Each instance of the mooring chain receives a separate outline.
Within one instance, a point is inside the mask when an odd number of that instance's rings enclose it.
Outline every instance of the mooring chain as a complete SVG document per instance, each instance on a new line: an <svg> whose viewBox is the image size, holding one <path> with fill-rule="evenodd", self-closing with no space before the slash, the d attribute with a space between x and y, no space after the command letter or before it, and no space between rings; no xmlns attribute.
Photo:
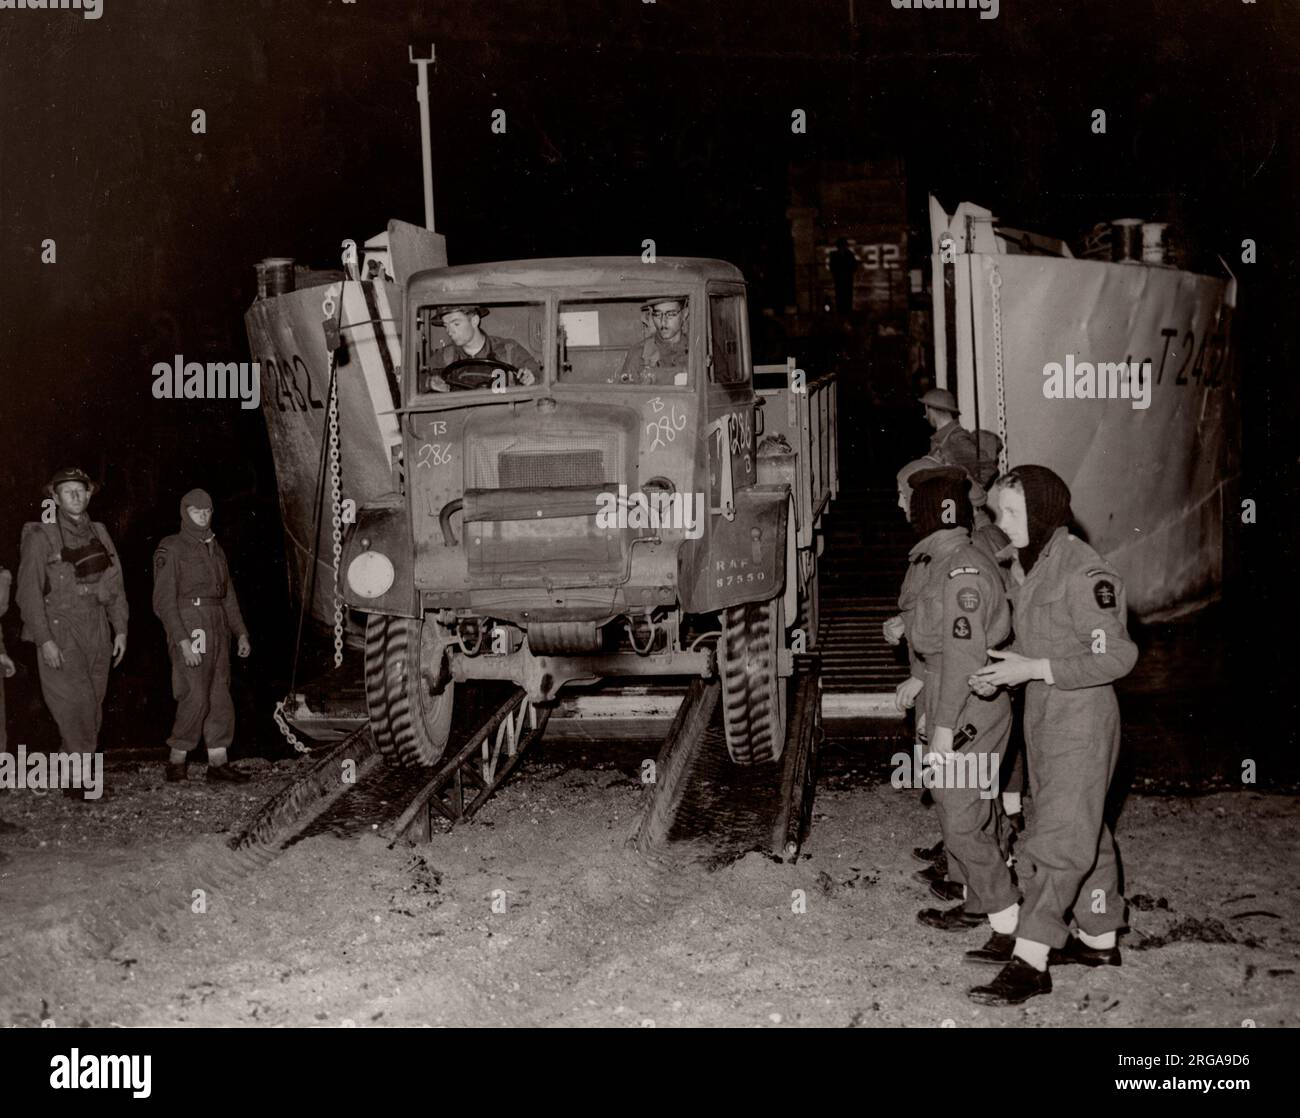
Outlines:
<svg viewBox="0 0 1300 1118"><path fill-rule="evenodd" d="M1007 429L1004 372L1004 359L1000 291L1003 280L995 265L990 273L991 296L993 316L993 334L998 434L1001 444L998 462L998 470L1001 475L1008 471Z"/></svg>
<svg viewBox="0 0 1300 1118"><path fill-rule="evenodd" d="M289 724L285 715L285 708L289 695L277 702L273 715L273 720L284 737L298 753L305 754L310 751L308 746L298 737Z"/></svg>
<svg viewBox="0 0 1300 1118"><path fill-rule="evenodd" d="M335 367L331 376L328 417L329 427L329 461L332 510L331 516L334 611L334 667L342 666L344 645L344 605L340 590L340 576L342 545L342 511L337 375Z"/></svg>

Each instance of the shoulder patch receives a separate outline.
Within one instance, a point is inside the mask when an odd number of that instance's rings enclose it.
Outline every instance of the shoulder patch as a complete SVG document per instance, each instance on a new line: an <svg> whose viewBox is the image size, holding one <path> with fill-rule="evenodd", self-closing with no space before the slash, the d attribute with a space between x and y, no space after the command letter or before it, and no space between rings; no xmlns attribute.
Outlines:
<svg viewBox="0 0 1300 1118"><path fill-rule="evenodd" d="M978 590L973 587L963 587L958 590L957 597L958 606L965 612L974 612L981 605L981 598Z"/></svg>
<svg viewBox="0 0 1300 1118"><path fill-rule="evenodd" d="M972 566L962 566L950 570L948 574L949 579L955 578L964 575L977 575L981 573L980 568Z"/></svg>
<svg viewBox="0 0 1300 1118"><path fill-rule="evenodd" d="M963 616L958 616L954 621L952 629L952 636L956 639L970 640L972 635L972 631L969 619Z"/></svg>
<svg viewBox="0 0 1300 1118"><path fill-rule="evenodd" d="M154 568L156 572L160 570L169 562L169 553L165 547L160 547L155 551L154 558Z"/></svg>
<svg viewBox="0 0 1300 1118"><path fill-rule="evenodd" d="M1084 572L1085 577L1090 577L1109 576L1113 573L1109 569L1102 567L1094 567Z"/></svg>
<svg viewBox="0 0 1300 1118"><path fill-rule="evenodd" d="M1117 606L1117 597L1114 585L1109 579L1100 579L1094 583L1093 590L1094 599L1100 608L1114 610Z"/></svg>

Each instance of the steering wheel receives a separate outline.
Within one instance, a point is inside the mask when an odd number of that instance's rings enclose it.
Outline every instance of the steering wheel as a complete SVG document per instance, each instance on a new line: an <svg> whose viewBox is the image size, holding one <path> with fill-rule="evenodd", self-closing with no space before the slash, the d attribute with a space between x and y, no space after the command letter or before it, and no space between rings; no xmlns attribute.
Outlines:
<svg viewBox="0 0 1300 1118"><path fill-rule="evenodd" d="M442 377L450 387L462 389L478 389L490 386L496 379L497 370L505 372L510 376L512 383L519 383L520 369L516 366L494 359L471 357L458 360L450 364L439 372Z"/></svg>

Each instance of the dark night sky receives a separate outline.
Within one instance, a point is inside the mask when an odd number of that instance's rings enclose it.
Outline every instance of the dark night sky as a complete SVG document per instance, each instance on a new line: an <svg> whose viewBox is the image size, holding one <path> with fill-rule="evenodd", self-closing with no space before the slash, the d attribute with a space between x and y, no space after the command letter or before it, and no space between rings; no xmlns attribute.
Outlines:
<svg viewBox="0 0 1300 1118"><path fill-rule="evenodd" d="M454 262L547 255L632 254L651 236L662 254L722 256L746 268L785 237L785 180L791 160L902 156L915 209L930 188L949 206L968 197L1021 226L1070 236L1112 216L1177 217L1203 246L1238 260L1242 236L1259 240L1260 264L1242 268L1243 373L1250 381L1245 468L1281 506L1294 491L1295 343L1271 324L1292 322L1295 304L1294 137L1300 10L1293 2L1217 0L1003 0L998 20L963 11L894 11L887 0L533 0L418 3L413 0L106 0L100 21L69 12L0 11L0 494L0 562L16 568L18 524L31 517L40 483L62 462L79 462L108 485L95 507L146 565L150 543L175 522L173 496L197 481L211 487L243 553L279 555L257 413L151 399L151 364L176 352L201 359L246 357L241 316L254 291L252 262L270 254L333 267L341 240L379 232L389 217L422 220L418 120L407 44L439 51L433 85L436 212ZM57 239L58 264L39 263L41 238ZM808 111L808 135L790 134L791 109ZM1108 135L1090 134L1092 109L1108 110ZM207 111L207 135L190 134L191 109ZM507 135L491 134L490 111L507 110Z"/></svg>

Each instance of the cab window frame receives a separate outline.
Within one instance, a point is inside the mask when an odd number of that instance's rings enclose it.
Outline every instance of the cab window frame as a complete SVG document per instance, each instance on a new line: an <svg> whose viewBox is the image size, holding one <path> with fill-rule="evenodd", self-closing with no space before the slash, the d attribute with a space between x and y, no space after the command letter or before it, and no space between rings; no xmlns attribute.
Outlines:
<svg viewBox="0 0 1300 1118"><path fill-rule="evenodd" d="M746 290L743 284L727 283L710 283L707 288L708 313L705 362L707 383L710 388L722 389L731 393L753 391L753 366L750 344L746 297ZM714 352L713 310L716 300L730 300L735 310L738 375L735 379L724 380L717 376L718 366Z"/></svg>
<svg viewBox="0 0 1300 1118"><path fill-rule="evenodd" d="M700 317L694 310L706 296L696 285L682 286L652 290L615 291L583 289L562 289L556 294L554 302L552 350L548 356L554 363L553 388L580 391L594 389L637 389L656 392L693 393L705 379L704 360L701 356L707 335L701 328ZM686 333L688 350L687 363L687 383L683 385L668 383L643 384L639 382L595 382L565 379L559 362L560 314L573 304L625 303L638 305L666 299L685 299L689 312ZM636 344L644 344L645 336Z"/></svg>
<svg viewBox="0 0 1300 1118"><path fill-rule="evenodd" d="M407 338L418 339L418 345L408 346L403 342L405 374L404 407L446 403L451 399L467 402L483 399L512 400L549 386L554 373L549 355L554 349L554 299L550 292L523 297L518 290L434 291L421 292L411 299L407 319ZM420 381L429 368L426 362L432 354L431 331L422 326L423 317L435 307L458 304L480 304L494 310L499 306L530 307L540 310L542 321L542 353L536 353L526 340L506 335L529 351L538 365L539 375L533 385L513 385L503 392L494 392L490 384L474 389L455 389L445 392L421 389ZM490 315L481 321L480 328L486 334L491 334Z"/></svg>

